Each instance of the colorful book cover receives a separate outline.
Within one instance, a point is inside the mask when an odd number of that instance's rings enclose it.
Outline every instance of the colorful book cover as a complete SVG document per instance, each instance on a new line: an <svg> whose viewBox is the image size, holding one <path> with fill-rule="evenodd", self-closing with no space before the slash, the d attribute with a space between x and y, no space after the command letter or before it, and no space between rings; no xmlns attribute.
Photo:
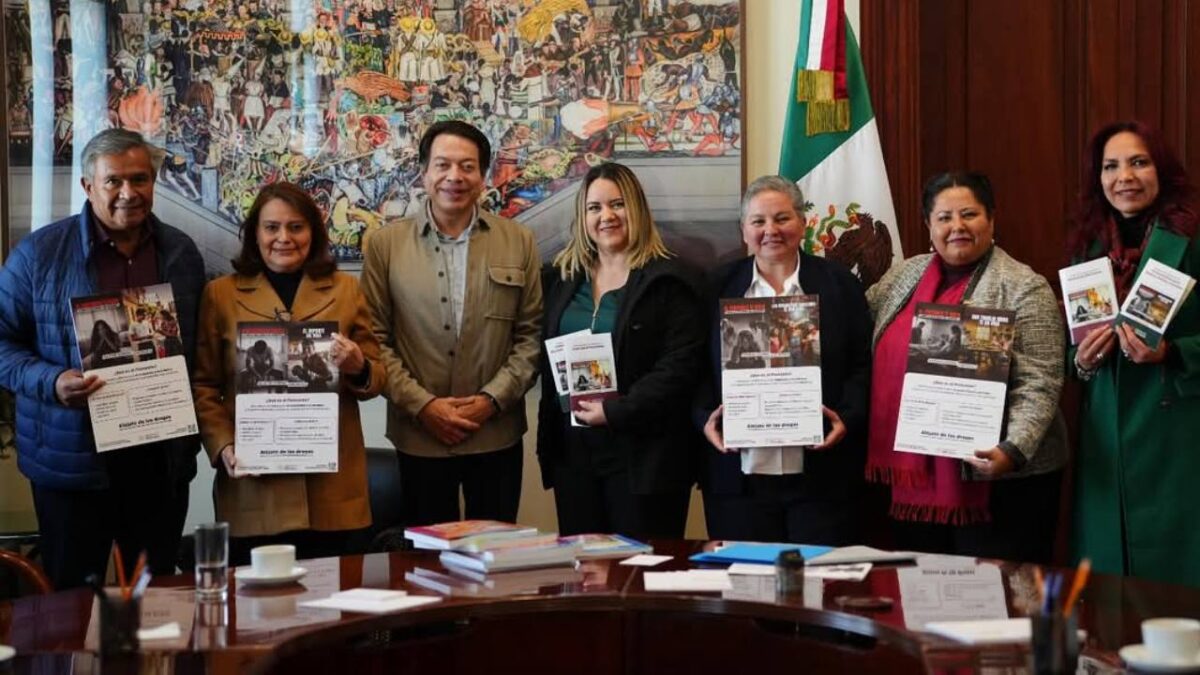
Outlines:
<svg viewBox="0 0 1200 675"><path fill-rule="evenodd" d="M1115 322L1129 325L1140 339L1151 349L1157 348L1171 321L1190 294L1195 284L1195 279L1154 259L1148 259L1123 304Z"/></svg>
<svg viewBox="0 0 1200 675"><path fill-rule="evenodd" d="M1116 316L1118 311L1111 261L1107 256L1061 269L1059 273L1071 344L1079 344L1089 333L1111 323Z"/></svg>
<svg viewBox="0 0 1200 675"><path fill-rule="evenodd" d="M425 544L445 548L473 543L467 540L475 539L477 544L487 537L508 538L532 535L537 533L536 528L492 520L464 520L407 528L404 536L418 544Z"/></svg>
<svg viewBox="0 0 1200 675"><path fill-rule="evenodd" d="M595 559L623 557L652 552L653 547L644 543L619 534L581 534L562 537L561 540L577 545L580 549L577 559Z"/></svg>

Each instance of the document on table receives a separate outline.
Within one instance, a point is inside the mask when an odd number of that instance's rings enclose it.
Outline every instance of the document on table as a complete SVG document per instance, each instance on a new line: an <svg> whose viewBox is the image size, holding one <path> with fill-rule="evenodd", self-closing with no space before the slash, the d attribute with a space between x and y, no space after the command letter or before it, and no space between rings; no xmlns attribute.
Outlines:
<svg viewBox="0 0 1200 675"><path fill-rule="evenodd" d="M978 564L969 559L925 561L923 557L915 567L897 569L902 607L906 625L909 630L924 630L928 622L1007 619L1008 613L1000 570L996 565L988 563Z"/></svg>
<svg viewBox="0 0 1200 675"><path fill-rule="evenodd" d="M649 567L656 566L664 562L671 560L674 556L666 555L640 554L621 560L619 565L634 566L644 566Z"/></svg>
<svg viewBox="0 0 1200 675"><path fill-rule="evenodd" d="M853 564L806 566L804 574L806 578L837 580L860 581L866 578L872 568L872 563L857 563ZM774 577L776 573L775 566L747 563L735 563L728 568L728 573L731 577L740 575Z"/></svg>
<svg viewBox="0 0 1200 675"><path fill-rule="evenodd" d="M661 591L665 592L678 591L709 592L718 592L732 589L732 585L726 570L709 570L694 569L683 571L657 572L643 572L643 583L646 591Z"/></svg>
<svg viewBox="0 0 1200 675"><path fill-rule="evenodd" d="M440 601L442 598L435 596L410 596L404 591L359 588L335 593L327 598L299 603L303 607L338 610L352 612L382 614L422 606Z"/></svg>

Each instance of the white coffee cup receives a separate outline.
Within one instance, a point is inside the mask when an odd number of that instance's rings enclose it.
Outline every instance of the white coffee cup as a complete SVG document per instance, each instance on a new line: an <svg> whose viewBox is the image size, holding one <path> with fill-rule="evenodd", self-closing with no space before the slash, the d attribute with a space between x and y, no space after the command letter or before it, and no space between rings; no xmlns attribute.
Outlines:
<svg viewBox="0 0 1200 675"><path fill-rule="evenodd" d="M282 577L291 574L295 565L295 546L282 544L255 547L251 551L251 572L258 577Z"/></svg>
<svg viewBox="0 0 1200 675"><path fill-rule="evenodd" d="M1191 664L1200 659L1200 621L1187 618L1168 618L1149 619L1141 623L1143 641L1150 655L1154 660L1166 663Z"/></svg>

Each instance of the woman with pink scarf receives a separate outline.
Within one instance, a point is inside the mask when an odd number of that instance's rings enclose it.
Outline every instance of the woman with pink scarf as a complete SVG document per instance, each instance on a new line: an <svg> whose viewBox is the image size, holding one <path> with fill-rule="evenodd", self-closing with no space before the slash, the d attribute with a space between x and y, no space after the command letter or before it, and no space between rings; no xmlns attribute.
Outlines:
<svg viewBox="0 0 1200 675"><path fill-rule="evenodd" d="M1045 278L1005 253L995 242L995 202L989 180L979 173L947 173L935 177L924 187L923 210L933 249L894 266L866 294L875 321L871 403L866 479L891 486L890 515L895 549L1048 562L1053 549L1061 477L1067 454L1066 431L1058 407L1064 376L1064 328L1056 298ZM977 449L973 457L963 460L896 451L896 430L917 303L960 304L1014 311L1016 331L1012 346L1001 440L995 447Z"/></svg>

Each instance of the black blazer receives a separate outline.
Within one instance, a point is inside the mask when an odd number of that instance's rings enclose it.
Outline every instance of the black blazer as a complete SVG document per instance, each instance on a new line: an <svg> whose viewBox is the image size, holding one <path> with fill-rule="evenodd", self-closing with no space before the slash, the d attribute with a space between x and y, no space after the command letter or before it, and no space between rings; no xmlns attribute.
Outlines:
<svg viewBox="0 0 1200 675"><path fill-rule="evenodd" d="M806 294L819 296L822 402L837 412L847 427L847 436L837 445L827 450L806 452L804 474L813 480L804 481L814 489L825 491L830 495L845 495L850 486L862 481L864 471L870 383L872 322L861 283L849 270L839 263L800 252L799 283ZM720 298L742 298L752 282L754 259L749 256L716 269L709 279L710 304L709 377L694 414L694 423L701 428L721 399ZM700 483L705 490L714 494L740 494L744 488L738 453L721 453L706 442Z"/></svg>
<svg viewBox="0 0 1200 675"><path fill-rule="evenodd" d="M700 275L681 261L656 259L629 274L612 332L619 396L603 402L608 427L594 428L571 427L569 417L561 411L549 360L544 351L540 363L542 394L539 406L537 451L545 488L552 488L553 463L563 458L569 444L616 449L626 460L633 493L648 494L687 488L694 482L694 459L701 440L689 418L695 390L703 372L706 311ZM563 280L558 270L548 265L543 271L544 308L543 340L558 336L561 317L583 279Z"/></svg>

